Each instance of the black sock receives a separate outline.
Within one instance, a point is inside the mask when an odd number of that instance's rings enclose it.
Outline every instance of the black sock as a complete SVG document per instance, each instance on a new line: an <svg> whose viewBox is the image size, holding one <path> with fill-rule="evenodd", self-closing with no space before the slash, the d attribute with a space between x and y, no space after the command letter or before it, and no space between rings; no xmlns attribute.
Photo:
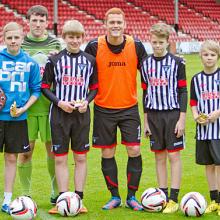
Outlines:
<svg viewBox="0 0 220 220"><path fill-rule="evenodd" d="M220 192L218 192L218 202L220 205Z"/></svg>
<svg viewBox="0 0 220 220"><path fill-rule="evenodd" d="M65 192L59 192L59 195L63 194Z"/></svg>
<svg viewBox="0 0 220 220"><path fill-rule="evenodd" d="M75 189L75 193L78 194L81 199L83 199L83 192L79 191L76 191Z"/></svg>
<svg viewBox="0 0 220 220"><path fill-rule="evenodd" d="M170 195L170 199L177 203L178 201L178 199L179 189L177 189L171 188Z"/></svg>
<svg viewBox="0 0 220 220"><path fill-rule="evenodd" d="M101 163L103 175L105 179L108 190L110 191L112 196L116 197L120 197L118 189L118 180L117 169L117 165L114 157L112 158L102 158L102 162Z"/></svg>
<svg viewBox="0 0 220 220"><path fill-rule="evenodd" d="M211 201L216 200L214 201L218 202L218 190L214 190L210 191L210 197Z"/></svg>
<svg viewBox="0 0 220 220"><path fill-rule="evenodd" d="M163 191L166 196L166 201L167 203L169 199L168 198L168 188L158 188Z"/></svg>
<svg viewBox="0 0 220 220"><path fill-rule="evenodd" d="M128 199L133 196L135 196L135 194L138 189L141 176L142 172L142 160L141 155L137 157L130 157L128 158L127 169L127 182L128 192L127 199Z"/></svg>

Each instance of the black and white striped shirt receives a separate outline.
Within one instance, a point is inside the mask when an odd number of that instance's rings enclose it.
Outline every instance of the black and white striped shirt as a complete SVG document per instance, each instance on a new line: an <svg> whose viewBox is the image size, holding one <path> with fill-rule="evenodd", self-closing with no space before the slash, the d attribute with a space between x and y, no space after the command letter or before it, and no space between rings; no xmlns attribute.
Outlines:
<svg viewBox="0 0 220 220"><path fill-rule="evenodd" d="M203 113L208 114L216 110L220 110L220 69L217 69L217 71L211 74L207 74L203 72L201 72L197 74L192 78L191 83L191 92L190 105L193 106L197 106L198 113L202 112ZM213 140L220 139L220 118L219 118L213 123L208 123L207 125L203 125L197 124L197 140Z"/></svg>
<svg viewBox="0 0 220 220"><path fill-rule="evenodd" d="M53 84L53 92L57 99L57 103L60 100L65 101L69 101L86 99L88 91L89 90L97 89L98 85L97 78L96 62L94 57L82 51L76 54L72 54L65 49L58 54L48 59L45 69L44 75L42 81L42 88L50 88L50 85Z"/></svg>
<svg viewBox="0 0 220 220"><path fill-rule="evenodd" d="M187 97L186 80L185 65L184 60L180 58L168 53L163 57L154 57L154 55L150 56L142 62L141 70L142 80L142 89L146 90L144 100L144 105L145 109L154 110L166 110L181 109L180 102L180 90L184 88L185 94ZM184 105L183 110L185 113L186 109L187 101L184 101L183 105Z"/></svg>

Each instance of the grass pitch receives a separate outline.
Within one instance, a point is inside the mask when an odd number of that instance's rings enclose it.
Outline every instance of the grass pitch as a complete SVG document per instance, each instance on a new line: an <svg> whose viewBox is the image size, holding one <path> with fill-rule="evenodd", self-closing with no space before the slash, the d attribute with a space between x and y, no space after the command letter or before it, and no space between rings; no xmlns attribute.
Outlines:
<svg viewBox="0 0 220 220"><path fill-rule="evenodd" d="M91 148L91 149L88 155L88 175L85 193L84 203L90 212L74 217L69 217L68 219L97 220L131 220L136 219L161 220L165 220L187 219L179 210L176 214L167 215L159 213L135 212L124 207L109 211L105 211L101 210L102 205L111 197L107 189L101 172L100 159L100 150ZM182 153L183 170L181 188L179 197L179 201L185 193L192 191L197 191L204 195L209 203L209 192L205 176L204 166L195 165L195 124L192 118L190 108L188 107L186 127L186 149ZM50 194L50 184L49 177L46 166L46 153L43 145L38 141L34 152L33 163L32 190L32 196L38 206L38 214L36 219L49 220L66 219L58 215L50 215L46 213L51 207L49 202ZM157 187L155 168L154 155L149 149L149 141L143 138L142 141L141 149L143 161L143 172L139 190L136 195L139 199L141 194L148 187ZM119 182L120 193L124 203L127 191L126 186L126 172L127 156L125 147L122 145L118 145L117 148L116 159L118 164ZM202 69L199 56L197 55L189 55L185 56L187 73L188 86L193 75ZM74 165L71 152L69 155L70 183L69 187L70 191L74 191L73 180L73 175ZM1 172L0 181L0 202L2 202L3 196L3 168L4 166L3 153L0 159ZM21 195L21 189L18 177L16 179L14 190L13 199L17 196ZM138 82L139 105L142 121L143 123L142 98L142 91ZM219 219L216 213L202 216L202 219L206 220L210 219L215 220ZM8 220L12 218L6 214L0 212L0 220ZM118 138L118 143L120 143L120 135Z"/></svg>

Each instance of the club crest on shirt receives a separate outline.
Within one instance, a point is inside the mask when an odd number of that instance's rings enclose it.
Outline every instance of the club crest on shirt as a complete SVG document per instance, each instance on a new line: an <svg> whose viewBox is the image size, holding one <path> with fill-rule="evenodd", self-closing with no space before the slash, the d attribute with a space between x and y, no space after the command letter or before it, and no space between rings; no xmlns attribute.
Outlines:
<svg viewBox="0 0 220 220"><path fill-rule="evenodd" d="M79 63L81 64L78 64L79 67L81 71L83 71L87 65L88 64Z"/></svg>
<svg viewBox="0 0 220 220"><path fill-rule="evenodd" d="M217 85L220 85L220 80L218 80L216 79L215 81Z"/></svg>
<svg viewBox="0 0 220 220"><path fill-rule="evenodd" d="M166 75L170 70L171 66L169 65L163 65L162 68Z"/></svg>

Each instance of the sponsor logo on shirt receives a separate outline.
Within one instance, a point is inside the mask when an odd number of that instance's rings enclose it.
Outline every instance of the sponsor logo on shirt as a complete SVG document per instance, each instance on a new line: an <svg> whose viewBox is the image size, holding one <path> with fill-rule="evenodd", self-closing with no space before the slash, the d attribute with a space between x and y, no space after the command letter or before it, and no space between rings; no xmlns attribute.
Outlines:
<svg viewBox="0 0 220 220"><path fill-rule="evenodd" d="M220 92L219 91L215 91L211 92L206 91L201 93L201 97L203 100L207 100L218 99L220 98Z"/></svg>
<svg viewBox="0 0 220 220"><path fill-rule="evenodd" d="M83 77L80 77L76 76L78 77L66 76L68 75L62 77L62 84L65 85L69 85L82 86L84 85L84 81Z"/></svg>
<svg viewBox="0 0 220 220"><path fill-rule="evenodd" d="M126 64L127 63L118 61L116 62L111 62L113 61L109 62L108 67L122 66L126 66Z"/></svg>
<svg viewBox="0 0 220 220"><path fill-rule="evenodd" d="M151 77L150 80L149 79L151 85L154 86L167 86L168 84L168 79L166 78L159 78Z"/></svg>
<svg viewBox="0 0 220 220"><path fill-rule="evenodd" d="M25 92L27 89L27 83L25 80L25 72L30 72L30 69L33 64L32 62L27 62L29 63L23 62L5 61L3 61L2 64L2 69L0 69L0 81L10 82L10 91L13 92L17 91L21 92Z"/></svg>

